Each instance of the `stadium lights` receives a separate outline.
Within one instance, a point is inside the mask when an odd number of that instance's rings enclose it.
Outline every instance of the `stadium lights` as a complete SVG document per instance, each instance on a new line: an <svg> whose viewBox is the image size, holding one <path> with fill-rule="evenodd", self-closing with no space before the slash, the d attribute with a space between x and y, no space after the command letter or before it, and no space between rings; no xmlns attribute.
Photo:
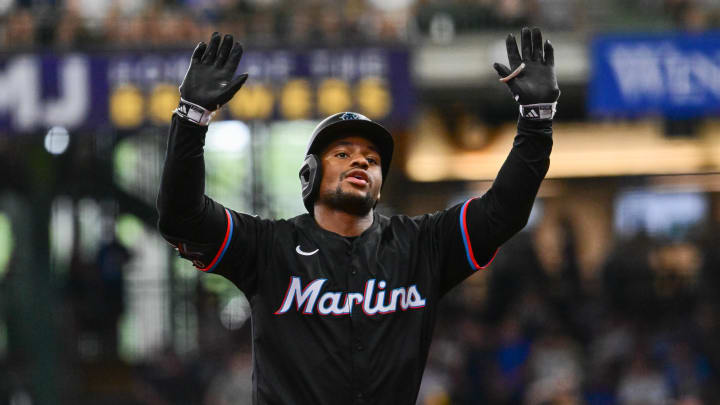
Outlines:
<svg viewBox="0 0 720 405"><path fill-rule="evenodd" d="M69 144L69 134L66 128L59 126L55 126L50 128L46 135L44 139L44 146L46 150L50 153L54 155L59 155L65 152Z"/></svg>
<svg viewBox="0 0 720 405"><path fill-rule="evenodd" d="M232 121L221 121L213 122L209 125L206 137L205 149L209 151L226 152L240 152L248 145L250 138L250 129L243 121L230 120Z"/></svg>

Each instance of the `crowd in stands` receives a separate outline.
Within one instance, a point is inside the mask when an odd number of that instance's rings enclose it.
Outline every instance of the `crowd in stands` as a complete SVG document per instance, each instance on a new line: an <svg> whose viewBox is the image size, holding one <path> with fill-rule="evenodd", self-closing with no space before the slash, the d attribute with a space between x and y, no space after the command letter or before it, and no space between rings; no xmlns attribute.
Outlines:
<svg viewBox="0 0 720 405"><path fill-rule="evenodd" d="M553 404L617 405L694 405L719 403L720 391L715 383L720 375L720 329L717 324L720 314L720 300L717 295L719 259L717 248L718 224L706 228L713 230L688 240L669 240L641 234L621 240L606 259L597 278L589 279L580 275L572 227L565 225L560 257L544 261L531 232L523 232L502 248L486 279L476 276L448 298L426 373L425 403L546 405Z"/></svg>
<svg viewBox="0 0 720 405"><path fill-rule="evenodd" d="M48 47L63 49L90 48L94 46L139 47L191 45L217 31L233 33L245 42L257 45L355 44L385 42L412 42L438 31L452 30L453 35L486 30L515 29L524 25L537 25L549 30L584 32L611 29L682 29L701 30L720 26L720 5L711 0L636 0L624 2L611 2L556 0L391 0L315 0L301 1L279 0L2 0L0 4L0 50Z"/></svg>

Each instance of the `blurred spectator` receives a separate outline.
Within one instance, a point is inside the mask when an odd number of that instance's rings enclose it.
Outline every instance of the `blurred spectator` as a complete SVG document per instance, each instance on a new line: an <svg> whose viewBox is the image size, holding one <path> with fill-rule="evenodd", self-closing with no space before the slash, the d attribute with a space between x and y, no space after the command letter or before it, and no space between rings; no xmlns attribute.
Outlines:
<svg viewBox="0 0 720 405"><path fill-rule="evenodd" d="M619 317L613 317L609 319L595 320L599 324L598 333L589 346L589 354L590 352L589 365L591 370L598 370L597 375L603 375L604 371L612 369L614 365L621 364L625 359L630 357L635 343L635 338L628 322Z"/></svg>
<svg viewBox="0 0 720 405"><path fill-rule="evenodd" d="M118 322L125 309L124 267L131 258L130 252L116 240L112 240L100 247L95 263L87 263L82 260L78 249L74 249L71 260L67 284L67 292L71 310L75 324L73 341L77 342L78 355L83 360L95 360L100 356L114 359L117 355Z"/></svg>
<svg viewBox="0 0 720 405"><path fill-rule="evenodd" d="M83 21L83 25L91 32L96 35L102 32L106 20L113 6L113 0L65 0L65 7L68 12L77 16Z"/></svg>
<svg viewBox="0 0 720 405"><path fill-rule="evenodd" d="M36 20L31 10L27 9L20 9L8 15L6 26L3 35L4 37L2 43L4 47L12 49L29 47L35 44L36 38Z"/></svg>
<svg viewBox="0 0 720 405"><path fill-rule="evenodd" d="M78 46L79 44L85 36L84 29L82 22L82 18L72 11L68 10L58 18L56 28L54 44L59 48L66 49Z"/></svg>
<svg viewBox="0 0 720 405"><path fill-rule="evenodd" d="M66 287L69 302L74 323L74 335L72 341L76 343L75 351L81 360L95 360L100 353L99 331L103 322L103 301L100 275L95 266L82 260L79 249L75 248L72 253Z"/></svg>
<svg viewBox="0 0 720 405"><path fill-rule="evenodd" d="M141 403L149 405L192 405L200 403L203 393L202 382L194 374L194 369L183 361L172 349L166 348L153 361L139 368L139 378L135 387L135 396Z"/></svg>
<svg viewBox="0 0 720 405"><path fill-rule="evenodd" d="M525 404L531 405L549 403L574 404L579 403L580 385L583 379L582 359L579 345L557 328L550 327L533 345L529 363L529 389L526 397Z"/></svg>
<svg viewBox="0 0 720 405"><path fill-rule="evenodd" d="M632 317L639 322L650 320L652 316L660 315L655 310L656 297L651 286L654 278L650 263L650 255L655 243L647 234L641 233L626 241L620 241L610 255L603 269L603 277L605 292L614 310Z"/></svg>
<svg viewBox="0 0 720 405"><path fill-rule="evenodd" d="M662 405L670 403L670 393L661 374L653 367L647 357L642 353L638 351L635 355L628 369L622 377L618 386L618 391L619 403L622 405Z"/></svg>
<svg viewBox="0 0 720 405"><path fill-rule="evenodd" d="M522 26L527 25L528 17L530 11L527 2L519 0L500 0L495 3L498 10L498 15L501 20L506 21L506 24L510 26Z"/></svg>
<svg viewBox="0 0 720 405"><path fill-rule="evenodd" d="M100 329L103 351L105 355L113 357L117 356L118 323L125 309L125 286L124 273L125 267L132 257L130 253L118 240L114 238L101 246L97 256L97 266L100 276L102 300L102 313Z"/></svg>
<svg viewBox="0 0 720 405"><path fill-rule="evenodd" d="M509 315L501 324L497 333L499 341L496 347L494 355L494 372L492 388L494 389L493 396L495 401L502 403L519 404L525 393L525 376L532 341L523 334L522 326L518 320Z"/></svg>
<svg viewBox="0 0 720 405"><path fill-rule="evenodd" d="M132 46L138 46L142 44L146 37L146 27L145 18L141 15L137 15L132 17L122 18L110 18L107 27L107 37L113 39L114 44L125 47Z"/></svg>
<svg viewBox="0 0 720 405"><path fill-rule="evenodd" d="M616 381L616 371L612 368L596 368L590 367L588 371L591 374L587 376L584 386L583 395L584 403L588 405L616 405L618 401L616 393L614 389Z"/></svg>
<svg viewBox="0 0 720 405"><path fill-rule="evenodd" d="M225 362L225 367L219 370L211 381L203 403L207 405L248 405L252 403L252 357L247 347L246 350L236 352L227 358Z"/></svg>
<svg viewBox="0 0 720 405"><path fill-rule="evenodd" d="M698 275L702 259L697 247L690 243L672 243L658 247L651 252L650 261L654 277L654 287L657 304L658 315L666 319L674 317L683 317L693 312L696 304Z"/></svg>
<svg viewBox="0 0 720 405"><path fill-rule="evenodd" d="M703 385L709 380L710 374L709 365L706 357L694 351L686 341L679 341L671 343L665 364L664 371L665 377L674 398L699 398L703 394L702 389Z"/></svg>

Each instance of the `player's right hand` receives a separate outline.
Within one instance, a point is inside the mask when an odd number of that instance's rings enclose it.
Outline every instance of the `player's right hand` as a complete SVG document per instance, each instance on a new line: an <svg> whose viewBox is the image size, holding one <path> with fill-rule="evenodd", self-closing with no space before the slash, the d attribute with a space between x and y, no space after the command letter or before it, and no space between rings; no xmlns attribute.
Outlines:
<svg viewBox="0 0 720 405"><path fill-rule="evenodd" d="M560 93L554 69L554 49L548 40L543 44L541 32L538 28L531 29L524 27L521 31L521 43L522 55L520 54L515 37L511 34L506 37L506 46L510 67L496 62L493 66L500 76L502 82L506 83L518 104L525 105L543 103L552 103L558 100Z"/></svg>
<svg viewBox="0 0 720 405"><path fill-rule="evenodd" d="M186 101L199 105L209 111L213 111L228 102L247 80L248 74L244 73L234 78L235 73L243 53L243 49L239 42L235 42L232 35L226 34L221 42L221 34L214 32L208 44L201 42L197 45L192 55L190 66L182 83L179 87L181 98Z"/></svg>

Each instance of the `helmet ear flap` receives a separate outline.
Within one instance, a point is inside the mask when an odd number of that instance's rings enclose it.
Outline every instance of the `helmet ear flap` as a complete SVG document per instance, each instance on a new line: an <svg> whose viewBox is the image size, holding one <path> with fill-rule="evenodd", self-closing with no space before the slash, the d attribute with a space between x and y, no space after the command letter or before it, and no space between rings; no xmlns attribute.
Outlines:
<svg viewBox="0 0 720 405"><path fill-rule="evenodd" d="M306 156L304 161L300 169L299 174L302 190L302 196L305 207L311 214L313 211L314 201L320 188L321 170L319 159L314 153Z"/></svg>

